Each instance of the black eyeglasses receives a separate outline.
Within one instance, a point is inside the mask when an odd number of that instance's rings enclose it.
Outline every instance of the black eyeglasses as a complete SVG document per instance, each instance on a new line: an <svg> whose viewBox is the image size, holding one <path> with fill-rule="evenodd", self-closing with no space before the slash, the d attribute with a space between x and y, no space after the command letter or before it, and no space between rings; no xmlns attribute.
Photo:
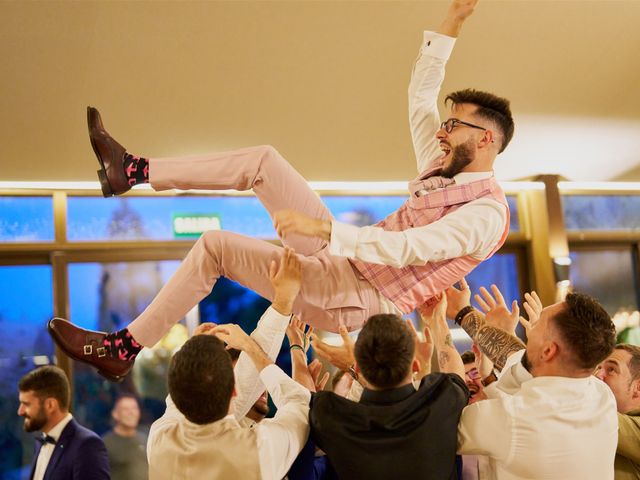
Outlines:
<svg viewBox="0 0 640 480"><path fill-rule="evenodd" d="M477 125L475 125L458 119L452 118L441 123L440 128L445 130L447 133L451 133L456 126L462 125L482 130L487 132L487 129Z"/></svg>

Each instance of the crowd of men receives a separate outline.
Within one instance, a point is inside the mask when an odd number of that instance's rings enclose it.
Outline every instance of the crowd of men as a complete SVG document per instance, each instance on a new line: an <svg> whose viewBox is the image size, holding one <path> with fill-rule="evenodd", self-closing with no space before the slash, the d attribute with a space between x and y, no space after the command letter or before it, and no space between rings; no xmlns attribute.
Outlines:
<svg viewBox="0 0 640 480"><path fill-rule="evenodd" d="M304 479L360 478L503 479L628 479L640 477L640 346L615 345L615 330L609 316L594 299L573 292L562 302L543 308L535 293L525 295L526 321L508 308L497 287L482 290L484 313L470 307L471 293L466 283L448 289L437 304L421 309L422 335L409 322L394 314L372 315L353 342L346 328L341 328L343 346L328 345L290 312L300 287L301 266L293 250L287 249L271 281L279 302L266 310L250 337L236 325L202 324L172 358L168 379L169 392L165 414L152 425L147 445L149 479L221 478ZM28 431L42 431L31 478L109 478L109 460L102 440L76 423L69 412L69 385L58 367L42 367L26 375L20 383L20 411ZM106 444L115 442L115 435L129 439L131 447L139 413L135 399L121 397L112 412L117 426L105 439ZM474 351L460 355L453 344L446 316L457 321L474 340ZM286 333L293 366L292 379L273 363ZM333 391L325 389L329 376L317 360L307 365L307 350L312 344L317 355L337 367ZM274 418L265 418L264 391L270 395L277 408ZM513 334L519 320L526 326L527 345Z"/></svg>

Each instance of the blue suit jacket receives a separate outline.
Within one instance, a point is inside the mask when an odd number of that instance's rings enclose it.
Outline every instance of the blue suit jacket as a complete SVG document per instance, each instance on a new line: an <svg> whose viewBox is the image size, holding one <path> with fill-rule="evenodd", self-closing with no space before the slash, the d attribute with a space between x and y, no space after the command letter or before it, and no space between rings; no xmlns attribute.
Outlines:
<svg viewBox="0 0 640 480"><path fill-rule="evenodd" d="M106 448L101 438L94 432L78 424L75 420L71 419L62 432L54 450L44 475L44 480L109 480L110 476L108 456ZM30 476L32 480L35 471L35 467L41 444L36 442L35 454Z"/></svg>

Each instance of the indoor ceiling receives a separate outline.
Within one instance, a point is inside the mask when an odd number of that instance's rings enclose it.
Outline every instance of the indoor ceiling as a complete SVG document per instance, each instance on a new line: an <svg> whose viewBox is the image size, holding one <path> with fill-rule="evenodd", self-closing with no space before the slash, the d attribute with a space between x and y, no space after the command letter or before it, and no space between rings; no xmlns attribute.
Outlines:
<svg viewBox="0 0 640 480"><path fill-rule="evenodd" d="M444 1L212 1L208 2L112 1L34 2L0 1L1 106L0 181L38 180L63 181L94 180L96 166L86 132L86 105L98 106L111 133L134 153L150 156L168 156L222 150L267 143L276 146L309 180L405 180L414 176L415 168L406 114L406 88L424 29L436 29L448 6ZM448 67L443 93L468 86L493 91L512 100L517 132L509 149L497 159L496 170L499 179L527 178L542 173L556 173L573 180L640 180L640 1L483 1L465 26Z"/></svg>

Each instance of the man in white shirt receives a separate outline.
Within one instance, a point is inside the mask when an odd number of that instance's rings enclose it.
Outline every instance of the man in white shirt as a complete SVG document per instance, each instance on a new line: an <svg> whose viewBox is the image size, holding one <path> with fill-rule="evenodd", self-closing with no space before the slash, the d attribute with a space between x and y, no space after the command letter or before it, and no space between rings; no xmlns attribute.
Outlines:
<svg viewBox="0 0 640 480"><path fill-rule="evenodd" d="M483 390L489 399L469 405L463 410L458 433L458 451L462 454L485 455L489 457L491 479L553 479L610 480L614 478L614 458L616 450L618 425L615 399L609 388L592 374L595 368L613 349L615 344L615 328L607 312L588 295L572 293L563 301L543 309L538 297L527 295L525 306L530 320L526 322L528 342L525 349L521 341L493 323L497 311L509 312L501 296L486 318L470 306L470 291L464 281L462 290L447 289L449 304L448 315L456 320L478 344L481 350L502 370L499 380Z"/></svg>
<svg viewBox="0 0 640 480"><path fill-rule="evenodd" d="M310 393L279 369L255 340L249 337L236 325L219 325L208 329L207 334L193 336L175 355L171 363L168 382L170 395L167 399L167 409L164 415L152 425L149 437L148 450L150 479L234 478L253 479L282 479L305 444L308 434L308 416ZM289 319L293 302L300 288L300 265L292 250L286 249L278 270L274 269L271 276L275 294L274 302L267 312ZM255 401L253 394L245 395L237 402L232 402L237 386L245 392L260 392L261 382L265 385L278 409L275 418L264 420L250 428L245 428L238 422ZM237 367L241 367L236 382L231 360L221 340L231 347L242 351ZM271 324L274 332L282 331L277 323L262 317L263 326ZM252 371L240 366L246 357L253 364ZM257 382L255 371L260 376Z"/></svg>
<svg viewBox="0 0 640 480"><path fill-rule="evenodd" d="M37 439L34 460L30 476L31 480L71 480L82 479L109 480L110 476L108 455L104 443L98 435L77 423L69 412L70 398L70 387L66 375L60 368L53 366L44 366L27 373L19 382L19 405L18 414L24 418L24 430L28 432L40 431L41 435Z"/></svg>
<svg viewBox="0 0 640 480"><path fill-rule="evenodd" d="M304 271L304 283L292 311L315 327L336 332L341 321L350 330L359 329L370 316L380 313L408 313L428 301L492 255L504 242L508 233L509 215L506 199L491 171L496 157L510 142L514 127L509 101L489 93L466 89L446 96L451 105L450 117L441 124L437 104L445 66L464 22L472 12L478 0L454 0L438 31L425 33L409 86L409 119L419 174L409 185L410 196L402 207L375 226L358 228L338 222L306 182L273 147L264 146L196 157L148 159L130 154L106 132L97 109L89 108L89 135L101 167L99 172L105 195L122 194L137 183L150 182L154 189L252 189L274 220L280 240L298 252ZM232 279L271 300L274 294L267 280L271 260L280 254L281 246L223 231L208 231L198 240L177 271L143 313L124 329L114 333L88 332L62 319L52 319L48 329L59 347L72 358L95 366L104 375L116 381L129 372L140 349L153 345L202 298L209 293L220 275Z"/></svg>

